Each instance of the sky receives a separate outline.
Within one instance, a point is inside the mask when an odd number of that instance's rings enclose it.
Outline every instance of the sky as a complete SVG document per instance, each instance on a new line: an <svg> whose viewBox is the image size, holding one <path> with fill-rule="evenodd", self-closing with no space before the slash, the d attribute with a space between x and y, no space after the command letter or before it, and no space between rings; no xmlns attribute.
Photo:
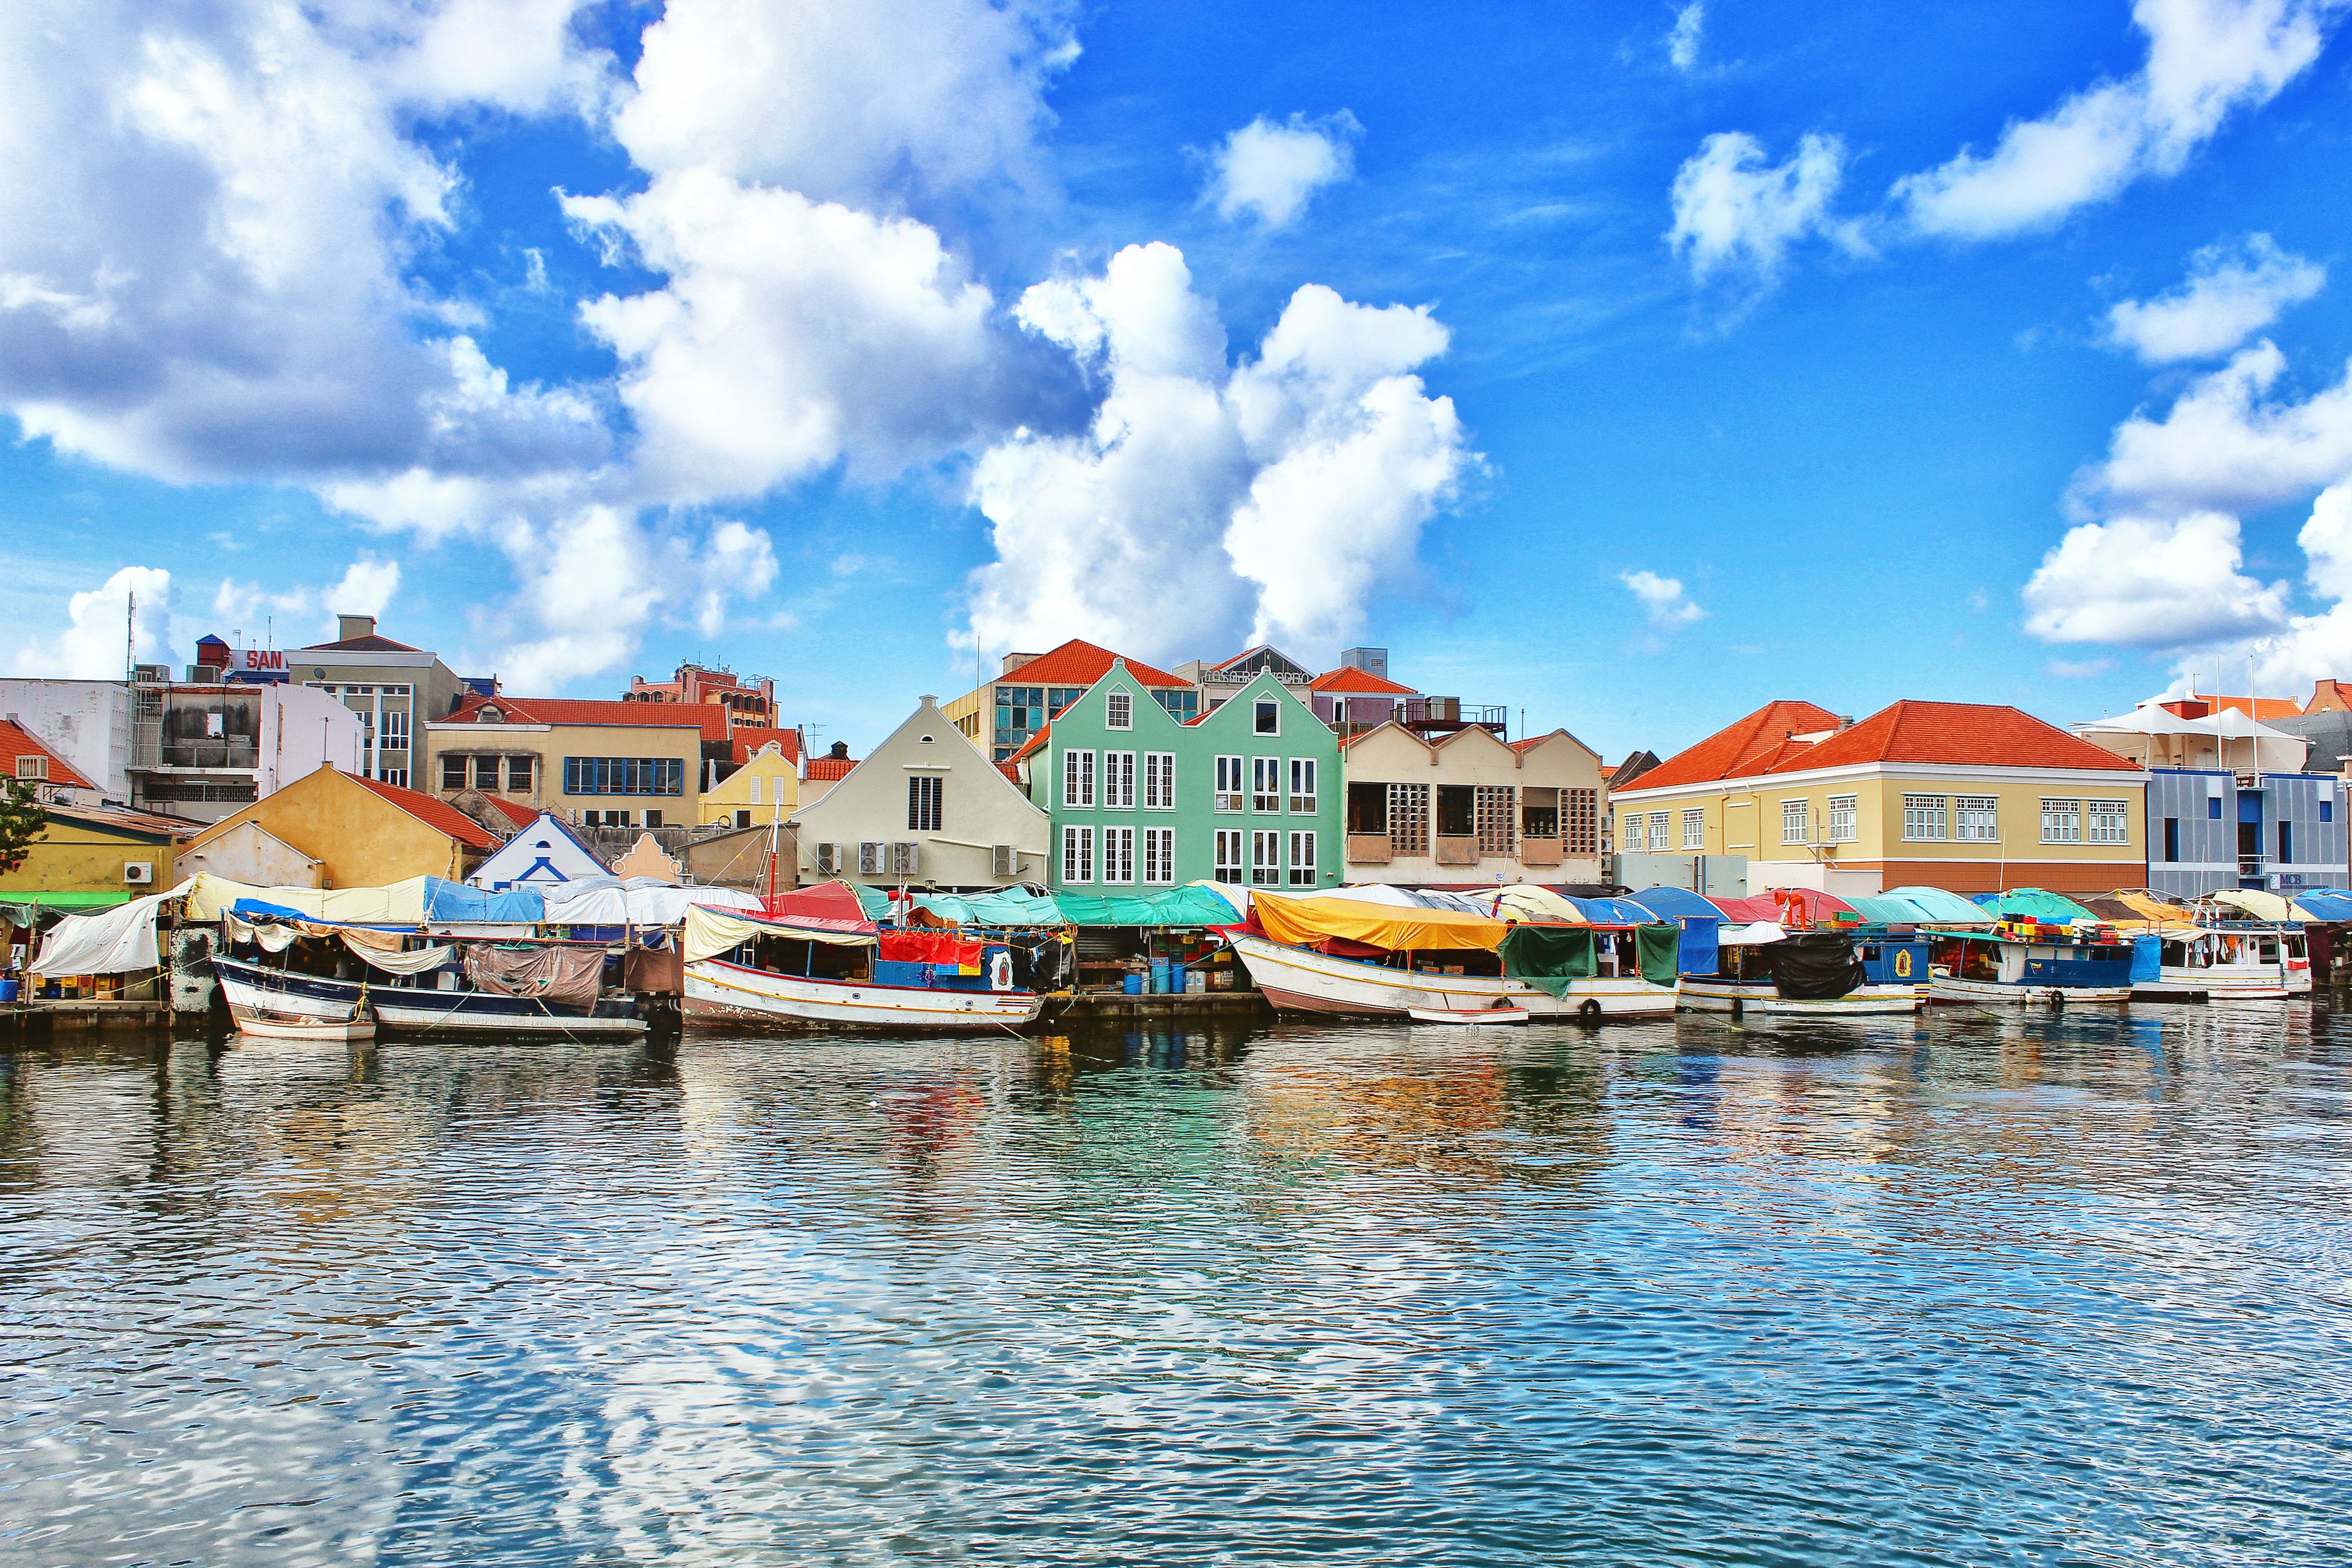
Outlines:
<svg viewBox="0 0 2352 1568"><path fill-rule="evenodd" d="M1003 656L1084 637L1162 666L1269 641L1318 668L1355 644L1387 647L1396 679L1576 733L1607 755L1675 750L1774 697L1863 715L1899 698L2006 702L2069 723L2196 683L2292 694L2352 668L2352 0L2161 0L2062 6L1685 4L1493 7L758 0L21 0L1 14L0 389L0 672L119 678L133 592L139 658L184 664L198 636L299 647L350 611L518 694L612 695L688 658L775 679L786 719L863 752L927 693L959 694Z"/></svg>

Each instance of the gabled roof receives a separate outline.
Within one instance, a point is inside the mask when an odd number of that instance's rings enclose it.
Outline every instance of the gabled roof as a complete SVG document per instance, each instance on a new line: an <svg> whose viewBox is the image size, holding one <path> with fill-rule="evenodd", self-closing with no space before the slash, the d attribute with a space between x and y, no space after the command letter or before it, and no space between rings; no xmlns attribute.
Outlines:
<svg viewBox="0 0 2352 1568"><path fill-rule="evenodd" d="M1051 722L1034 732L1008 761L1013 763L1021 762L1045 747L1048 742L1052 728Z"/></svg>
<svg viewBox="0 0 2352 1568"><path fill-rule="evenodd" d="M1005 674L994 678L988 684L1014 683L1089 687L1109 671L1114 660L1125 657L1083 640L1074 638ZM1129 673L1146 687L1184 688L1191 684L1168 672L1129 658L1125 659Z"/></svg>
<svg viewBox="0 0 2352 1568"><path fill-rule="evenodd" d="M537 809L509 802L496 795L484 795L482 798L488 806L520 828L529 826L536 821L541 814Z"/></svg>
<svg viewBox="0 0 2352 1568"><path fill-rule="evenodd" d="M16 721L0 720L0 778L15 779L16 759L29 754L47 757L47 784L94 790L100 788Z"/></svg>
<svg viewBox="0 0 2352 1568"><path fill-rule="evenodd" d="M837 781L845 777L858 764L855 759L827 757L813 758L805 764L804 778L813 781Z"/></svg>
<svg viewBox="0 0 2352 1568"><path fill-rule="evenodd" d="M1314 691L1376 695L1412 696L1417 694L1413 689L1353 667L1342 667L1317 677L1309 684L1309 689Z"/></svg>
<svg viewBox="0 0 2352 1568"><path fill-rule="evenodd" d="M187 839L203 830L207 824L119 807L50 804L42 808L49 817L78 821L96 826L118 829L151 837Z"/></svg>
<svg viewBox="0 0 2352 1568"><path fill-rule="evenodd" d="M2352 684L2334 679L2315 679L2313 696L2304 706L2303 712L2315 711L2313 705L2325 697L2330 699L2341 709L2352 709Z"/></svg>
<svg viewBox="0 0 2352 1568"><path fill-rule="evenodd" d="M1837 767L1875 762L2140 772L2139 764L2009 705L1900 700L1779 764L1773 771Z"/></svg>
<svg viewBox="0 0 2352 1568"><path fill-rule="evenodd" d="M994 763L998 771L1017 787L1024 784L1017 763L1010 760Z"/></svg>
<svg viewBox="0 0 2352 1568"><path fill-rule="evenodd" d="M1770 702L1642 774L1637 786L1643 789L1715 781L1765 771L1757 764L1759 759L1780 752L1789 734L1836 730L1838 716L1811 703L1782 700Z"/></svg>
<svg viewBox="0 0 2352 1568"><path fill-rule="evenodd" d="M1270 644L1257 644L1210 667L1211 672L1223 672L1237 665L1262 655L1269 655L1288 669L1305 673L1304 668ZM1250 672L1255 675L1263 671Z"/></svg>
<svg viewBox="0 0 2352 1568"><path fill-rule="evenodd" d="M499 841L484 827L449 804L433 796L348 772L342 776L368 790L440 833L476 848L491 851L499 847Z"/></svg>
<svg viewBox="0 0 2352 1568"><path fill-rule="evenodd" d="M348 651L420 653L425 651L377 635L370 635L334 642L305 646L297 652L327 652Z"/></svg>
<svg viewBox="0 0 2352 1568"><path fill-rule="evenodd" d="M722 742L727 739L727 711L719 705L542 698L488 697L470 692L444 722L486 722L478 716L483 707L495 707L509 721L565 725L697 728L705 740Z"/></svg>
<svg viewBox="0 0 2352 1568"><path fill-rule="evenodd" d="M800 730L737 725L730 731L733 742L733 759L738 764L745 763L764 745L771 742L778 742L783 758L797 766L801 760L802 740Z"/></svg>

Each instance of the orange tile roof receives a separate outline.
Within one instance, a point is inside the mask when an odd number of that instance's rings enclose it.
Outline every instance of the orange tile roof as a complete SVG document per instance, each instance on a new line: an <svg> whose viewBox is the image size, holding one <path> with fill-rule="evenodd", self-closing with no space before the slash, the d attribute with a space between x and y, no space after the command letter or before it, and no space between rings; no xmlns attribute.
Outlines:
<svg viewBox="0 0 2352 1568"><path fill-rule="evenodd" d="M2291 699L2263 698L2193 693L2187 699L2163 702L2159 705L2179 716L2183 703L2202 704L2208 713L2216 709L2234 710L2256 720L2300 715L2305 710L2303 706Z"/></svg>
<svg viewBox="0 0 2352 1568"><path fill-rule="evenodd" d="M1016 751L1009 761L1017 763L1029 757L1046 744L1053 726L1049 723L1037 731Z"/></svg>
<svg viewBox="0 0 2352 1568"><path fill-rule="evenodd" d="M998 771L1017 787L1022 786L1023 783L1017 763L1011 761L1004 761L994 764Z"/></svg>
<svg viewBox="0 0 2352 1568"><path fill-rule="evenodd" d="M1770 770L1829 768L1873 762L2137 772L2140 765L2010 705L1900 700Z"/></svg>
<svg viewBox="0 0 2352 1568"><path fill-rule="evenodd" d="M478 721L478 714L484 706L494 706L510 720L524 722L569 725L698 728L706 741L722 743L727 738L726 710L716 704L679 704L614 700L510 697L504 694L488 698L470 693L446 721L461 722Z"/></svg>
<svg viewBox="0 0 2352 1568"><path fill-rule="evenodd" d="M416 653L423 650L375 634L318 645L309 645L296 651L306 652L351 651L382 651Z"/></svg>
<svg viewBox="0 0 2352 1568"><path fill-rule="evenodd" d="M1003 683L1091 686L1109 670L1114 659L1125 657L1080 639L1072 639L1007 673L993 679L989 685ZM1129 672L1147 687L1185 688L1191 684L1170 673L1132 658L1125 659Z"/></svg>
<svg viewBox="0 0 2352 1568"><path fill-rule="evenodd" d="M0 777L15 779L16 758L27 755L46 756L48 760L47 783L55 785L94 790L100 787L73 768L68 762L16 721L0 720Z"/></svg>
<svg viewBox="0 0 2352 1568"><path fill-rule="evenodd" d="M857 764L855 759L827 757L814 758L805 764L804 778L813 781L836 781L846 776Z"/></svg>
<svg viewBox="0 0 2352 1568"><path fill-rule="evenodd" d="M1416 695L1413 689L1398 684L1353 667L1342 667L1316 677L1309 684L1309 690L1381 695Z"/></svg>
<svg viewBox="0 0 2352 1568"><path fill-rule="evenodd" d="M440 833L477 848L494 851L499 843L486 828L447 803L427 795L353 773L345 773L347 777Z"/></svg>
<svg viewBox="0 0 2352 1568"><path fill-rule="evenodd" d="M1648 788L1714 781L1763 770L1744 766L1763 754L1781 749L1787 734L1834 730L1839 717L1813 704L1797 700L1777 700L1662 763L1659 767L1641 775L1639 788Z"/></svg>
<svg viewBox="0 0 2352 1568"><path fill-rule="evenodd" d="M762 746L772 741L777 742L785 760L796 765L800 763L802 754L802 738L799 730L738 725L730 732L733 742L733 760L739 764L746 762Z"/></svg>
<svg viewBox="0 0 2352 1568"><path fill-rule="evenodd" d="M491 808L511 822L519 828L528 826L536 821L540 814L536 808L515 804L495 795L487 795L483 797Z"/></svg>

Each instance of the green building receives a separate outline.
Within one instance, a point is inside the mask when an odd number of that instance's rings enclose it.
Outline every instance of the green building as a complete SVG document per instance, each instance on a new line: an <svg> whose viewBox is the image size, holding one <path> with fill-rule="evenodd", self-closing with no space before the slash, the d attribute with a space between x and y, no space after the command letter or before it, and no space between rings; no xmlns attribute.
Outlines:
<svg viewBox="0 0 2352 1568"><path fill-rule="evenodd" d="M1300 891L1338 885L1343 864L1343 792L1338 737L1288 686L1263 674L1213 710L1187 724L1173 717L1120 660L1028 742L1014 761L1032 800L1048 810L1053 884L1062 889L1171 886L1208 879L1242 885Z"/></svg>

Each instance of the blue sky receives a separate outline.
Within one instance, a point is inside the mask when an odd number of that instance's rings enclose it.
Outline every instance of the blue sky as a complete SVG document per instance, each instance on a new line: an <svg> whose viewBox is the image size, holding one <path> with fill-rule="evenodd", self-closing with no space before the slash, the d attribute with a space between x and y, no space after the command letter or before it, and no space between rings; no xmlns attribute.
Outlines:
<svg viewBox="0 0 2352 1568"><path fill-rule="evenodd" d="M15 6L0 25L0 139L46 176L0 191L1 669L98 675L121 667L123 590L140 589L146 652L180 660L205 629L310 641L345 607L517 689L598 695L694 656L776 676L791 713L862 750L923 693L963 690L982 659L1081 634L1166 663L1273 638L1312 663L1357 640L1387 645L1402 679L1571 728L1605 752L1672 751L1773 696L1862 714L1900 696L2014 702L2062 722L2122 708L2200 669L2284 692L2352 668L2352 353L2347 6L2329 0L2201 0L1916 11L1748 4L1513 8L1006 4L336 0L294 15L248 1Z"/></svg>

